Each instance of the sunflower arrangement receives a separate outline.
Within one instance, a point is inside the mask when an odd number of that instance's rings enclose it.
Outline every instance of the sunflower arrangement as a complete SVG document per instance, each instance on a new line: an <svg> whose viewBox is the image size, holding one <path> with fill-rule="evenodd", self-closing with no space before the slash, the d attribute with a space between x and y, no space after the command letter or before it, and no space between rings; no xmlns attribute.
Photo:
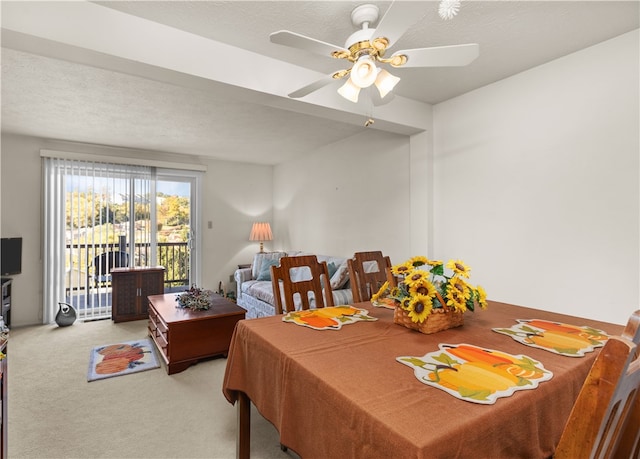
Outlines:
<svg viewBox="0 0 640 459"><path fill-rule="evenodd" d="M440 260L430 260L422 256L416 256L399 265L394 265L391 269L393 275L397 277L400 281L396 287L391 287L387 281L381 287L378 292L372 296L371 301L375 303L387 298L406 311L412 322L421 323L425 321L428 315L439 310L452 310L458 312L474 311L477 306L484 310L487 306L486 293L481 286L472 286L468 281L471 269L462 260L449 260L446 265ZM449 271L446 275L445 266Z"/></svg>

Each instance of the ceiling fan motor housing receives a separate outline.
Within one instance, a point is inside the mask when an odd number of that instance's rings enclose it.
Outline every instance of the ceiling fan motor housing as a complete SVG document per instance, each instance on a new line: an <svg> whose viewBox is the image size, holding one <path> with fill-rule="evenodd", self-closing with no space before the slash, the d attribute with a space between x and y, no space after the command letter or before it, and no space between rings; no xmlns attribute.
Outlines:
<svg viewBox="0 0 640 459"><path fill-rule="evenodd" d="M361 55L371 55L374 59L383 56L386 48L389 44L386 38L377 38L372 41L376 30L375 28L369 28L369 25L377 23L379 16L379 8L375 5L369 4L365 4L357 7L352 11L351 16L352 24L359 29L348 37L345 43L345 48L350 51L350 56L334 56L343 58L345 57L354 62L358 60Z"/></svg>
<svg viewBox="0 0 640 459"><path fill-rule="evenodd" d="M355 32L348 37L345 43L345 48L350 49L352 46L365 42L369 43L372 36L376 29L362 29Z"/></svg>
<svg viewBox="0 0 640 459"><path fill-rule="evenodd" d="M356 7L351 13L351 20L353 25L358 28L362 28L365 24L370 25L376 23L379 17L379 9L376 5L370 4L364 4Z"/></svg>

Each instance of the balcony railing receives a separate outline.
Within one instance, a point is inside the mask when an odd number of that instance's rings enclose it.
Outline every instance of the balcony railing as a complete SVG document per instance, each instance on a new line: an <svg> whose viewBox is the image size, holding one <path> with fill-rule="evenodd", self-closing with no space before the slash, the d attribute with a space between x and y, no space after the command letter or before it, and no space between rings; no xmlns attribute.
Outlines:
<svg viewBox="0 0 640 459"><path fill-rule="evenodd" d="M115 252L119 251L129 253L129 244L107 243L101 244L66 244L66 257L67 275L65 288L68 296L74 294L86 294L93 282L93 277L96 272L97 257L104 253ZM169 289L183 286L188 287L190 275L189 268L189 248L187 242L159 242L157 246L156 260L157 264L165 267L164 280L165 289ZM135 243L133 257L129 261L128 266L147 266L151 259L151 245L147 243Z"/></svg>
<svg viewBox="0 0 640 459"><path fill-rule="evenodd" d="M128 244L110 243L112 244L66 244L66 262L67 270L65 282L65 301L75 307L81 320L97 320L111 317L111 278L108 274L109 269L105 268L100 273L98 268L101 255L108 254L102 264L111 267L117 266L123 263L129 266L148 266L151 259L151 245L147 243L135 243L132 259L130 257ZM164 280L164 286L165 292L187 290L189 283L189 247L187 242L164 242L157 243L156 264L165 267ZM124 251L127 255L119 254Z"/></svg>

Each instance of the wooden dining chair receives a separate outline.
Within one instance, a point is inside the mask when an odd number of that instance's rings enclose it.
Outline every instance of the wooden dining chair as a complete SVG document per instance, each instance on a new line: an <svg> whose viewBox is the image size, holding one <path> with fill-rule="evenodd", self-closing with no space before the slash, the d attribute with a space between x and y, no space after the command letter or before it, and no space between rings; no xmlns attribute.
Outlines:
<svg viewBox="0 0 640 459"><path fill-rule="evenodd" d="M294 299L297 293L300 298L301 309L311 309L311 298L315 300L314 308L330 307L334 306L327 263L318 261L316 255L303 255L305 256L284 257L280 259L280 266L271 266L271 276L276 314L280 314L296 310ZM313 298L308 294L313 292Z"/></svg>
<svg viewBox="0 0 640 459"><path fill-rule="evenodd" d="M610 337L602 348L591 369L577 398L555 452L555 459L594 458L638 458L640 454L640 370L640 310L637 310L630 318L622 335Z"/></svg>
<svg viewBox="0 0 640 459"><path fill-rule="evenodd" d="M389 256L383 256L382 251L373 251L369 252L359 252L355 253L353 258L348 259L348 267L354 304L370 300L372 295L376 293L379 289L388 279L387 270L391 270L391 262ZM375 264L374 269L370 267Z"/></svg>

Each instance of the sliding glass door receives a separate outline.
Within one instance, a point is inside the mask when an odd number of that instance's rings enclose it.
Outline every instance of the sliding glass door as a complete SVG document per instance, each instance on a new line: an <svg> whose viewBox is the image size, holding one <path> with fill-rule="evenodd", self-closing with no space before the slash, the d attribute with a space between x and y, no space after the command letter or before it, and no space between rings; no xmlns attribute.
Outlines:
<svg viewBox="0 0 640 459"><path fill-rule="evenodd" d="M155 238L157 246L157 264L165 267L165 292L183 291L196 282L197 264L197 257L196 252L197 240L195 228L199 228L195 223L197 213L196 206L197 202L196 179L192 174L180 174L175 171L160 170L157 175L156 182L156 227Z"/></svg>
<svg viewBox="0 0 640 459"><path fill-rule="evenodd" d="M44 166L44 224L45 230L44 245L44 305L43 320L47 323L54 319L58 302L66 302L75 307L80 319L97 319L111 316L111 269L119 267L144 266L148 260L142 247L149 244L150 232L152 168L147 167L46 158Z"/></svg>
<svg viewBox="0 0 640 459"><path fill-rule="evenodd" d="M79 319L89 320L111 318L111 295L112 289L110 272L113 268L161 265L165 267L165 291L181 291L197 281L197 238L194 230L197 226L197 191L200 177L197 172L172 171L146 167L45 158L44 195L44 303L43 322L48 323L54 320L59 301L69 303L77 310Z"/></svg>

